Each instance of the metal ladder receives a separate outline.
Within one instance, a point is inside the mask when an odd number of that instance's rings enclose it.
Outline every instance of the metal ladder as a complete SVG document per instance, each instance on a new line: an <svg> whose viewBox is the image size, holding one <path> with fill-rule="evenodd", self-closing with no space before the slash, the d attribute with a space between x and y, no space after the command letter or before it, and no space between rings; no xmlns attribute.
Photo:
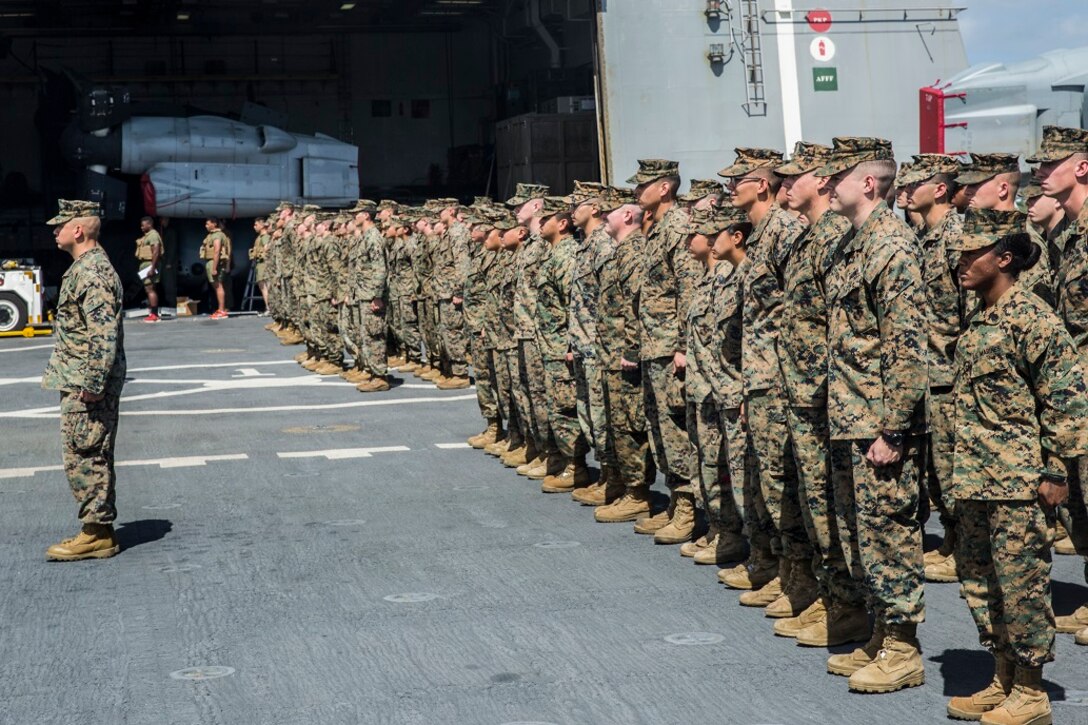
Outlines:
<svg viewBox="0 0 1088 725"><path fill-rule="evenodd" d="M749 116L766 116L767 106L765 91L760 24L759 0L741 0L742 48L742 56L744 60L747 102L742 106Z"/></svg>
<svg viewBox="0 0 1088 725"><path fill-rule="evenodd" d="M243 297L242 308L243 311L253 311L253 304L255 300L260 300L263 306L263 298L257 285L255 277L256 268L256 264L251 264L248 271L247 281Z"/></svg>

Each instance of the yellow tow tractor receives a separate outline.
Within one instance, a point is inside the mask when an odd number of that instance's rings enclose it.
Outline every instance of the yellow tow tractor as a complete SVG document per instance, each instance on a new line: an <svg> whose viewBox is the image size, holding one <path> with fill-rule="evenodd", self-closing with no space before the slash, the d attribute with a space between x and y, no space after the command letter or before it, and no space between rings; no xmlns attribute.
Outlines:
<svg viewBox="0 0 1088 725"><path fill-rule="evenodd" d="M53 314L45 310L43 292L41 266L24 264L16 260L3 260L0 264L0 337L32 337L52 334Z"/></svg>

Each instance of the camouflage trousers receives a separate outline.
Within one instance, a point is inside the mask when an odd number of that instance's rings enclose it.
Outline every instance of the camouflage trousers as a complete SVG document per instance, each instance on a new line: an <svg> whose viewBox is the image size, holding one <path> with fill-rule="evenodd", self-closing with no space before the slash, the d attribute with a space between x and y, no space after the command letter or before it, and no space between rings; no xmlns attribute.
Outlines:
<svg viewBox="0 0 1088 725"><path fill-rule="evenodd" d="M610 446L609 437L606 433L607 421L604 395L603 374L597 359L575 355L573 361L573 371L576 389L578 418L582 433L590 446L594 449L597 460L603 465L613 466L616 460Z"/></svg>
<svg viewBox="0 0 1088 725"><path fill-rule="evenodd" d="M364 300L354 306L359 317L359 359L356 364L357 367L379 377L385 377L388 373L388 365L385 340L386 328L386 310L385 306L376 311L371 308L372 301Z"/></svg>
<svg viewBox="0 0 1088 725"><path fill-rule="evenodd" d="M514 389L514 380L512 372L516 374L516 351L512 349L491 349L490 354L495 375L495 396L498 407L499 417L504 420L509 434L516 441L523 437L521 426L522 422L515 402Z"/></svg>
<svg viewBox="0 0 1088 725"><path fill-rule="evenodd" d="M341 303L335 307L338 317L338 327L341 342L354 359L356 368L360 363L360 353L359 342L361 337L360 324L360 311L357 305L348 303Z"/></svg>
<svg viewBox="0 0 1088 725"><path fill-rule="evenodd" d="M114 454L119 416L119 396L107 395L102 401L84 404L77 393L62 393L60 401L61 430L63 449L63 465L70 488L79 505L78 518L83 523L110 524L116 519Z"/></svg>
<svg viewBox="0 0 1088 725"><path fill-rule="evenodd" d="M640 371L605 370L602 375L606 416L605 434L609 439L608 446L615 458L615 466L624 484L629 488L645 486L652 482L656 475L651 456L647 432Z"/></svg>
<svg viewBox="0 0 1088 725"><path fill-rule="evenodd" d="M1022 667L1037 668L1054 659L1055 621L1051 603L1051 538L1046 517L1038 501L995 501L959 500L956 506L961 513L959 535L955 554L957 566L967 602L979 632L980 643L997 656L1004 656Z"/></svg>
<svg viewBox="0 0 1088 725"><path fill-rule="evenodd" d="M451 299L438 301L439 333L449 372L452 376L463 377L468 376L467 353L463 310L461 305L455 305Z"/></svg>
<svg viewBox="0 0 1088 725"><path fill-rule="evenodd" d="M492 351L486 348L481 331L476 331L471 333L469 338L475 382L478 405L482 416L489 421L500 417L497 393L498 388L497 377Z"/></svg>
<svg viewBox="0 0 1088 725"><path fill-rule="evenodd" d="M509 389L511 408L513 412L511 419L517 422L517 431L520 438L514 437L513 440L525 443L531 439L535 442L533 435L533 429L534 423L529 401L523 390L521 382L521 374L520 351L517 346L504 351Z"/></svg>
<svg viewBox="0 0 1088 725"><path fill-rule="evenodd" d="M771 544L773 554L810 566L813 556L813 549L805 526L800 497L799 482L787 418L787 400L775 391L755 391L746 397L750 457L747 465L748 475L756 477L758 488L773 526Z"/></svg>
<svg viewBox="0 0 1088 725"><path fill-rule="evenodd" d="M586 439L583 435L578 418L576 388L571 366L564 360L543 360L546 403L548 418L548 425L556 448L561 456L567 458L584 457L589 449Z"/></svg>
<svg viewBox="0 0 1088 725"><path fill-rule="evenodd" d="M747 433L741 421L739 408L718 405L718 417L723 439L730 483L729 493L735 508L743 521L748 524L749 531L759 530L759 526L754 523L749 523L749 508L755 506L746 496L747 462L749 458ZM769 539L764 548L764 553L770 554ZM770 531L769 521L764 528ZM763 506L762 511L766 517L766 510ZM728 492L723 490L723 497Z"/></svg>
<svg viewBox="0 0 1088 725"><path fill-rule="evenodd" d="M717 406L712 397L708 397L701 401L687 400L686 429L694 449L699 493L709 525L720 532L741 535L743 521L732 493L732 482L724 433Z"/></svg>
<svg viewBox="0 0 1088 725"><path fill-rule="evenodd" d="M438 333L437 310L435 302L431 298L424 297L419 299L417 306L419 321L419 326L425 351L424 360L429 364L435 367L439 367L442 354L440 337Z"/></svg>
<svg viewBox="0 0 1088 725"><path fill-rule="evenodd" d="M1068 501L1057 508L1057 515L1068 532L1078 554L1083 557L1088 557L1088 457L1083 457L1078 459L1074 467L1075 471L1070 474L1068 484ZM1084 570L1085 581L1088 582L1088 559L1086 559Z"/></svg>
<svg viewBox="0 0 1088 725"><path fill-rule="evenodd" d="M918 435L906 438L902 459L896 464L875 468L865 459L872 440L833 440L831 462L832 480L840 538L852 577L863 585L863 592L868 606L877 618L887 624L921 623L924 619L923 567L922 560L922 527L919 514L919 500L925 460L924 439Z"/></svg>
<svg viewBox="0 0 1088 725"><path fill-rule="evenodd" d="M409 361L416 362L421 361L421 348L422 340L417 311L417 301L409 297L392 298L390 305L390 311L392 319L390 324L397 343Z"/></svg>
<svg viewBox="0 0 1088 725"><path fill-rule="evenodd" d="M693 452L686 431L686 405L683 380L674 373L672 357L665 357L641 361L643 387L647 422L654 459L658 470L665 474L667 486L675 492L691 493L693 489L690 483L694 475Z"/></svg>
<svg viewBox="0 0 1088 725"><path fill-rule="evenodd" d="M798 407L788 406L787 417L798 478L803 520L813 548L813 571L818 582L820 593L834 602L852 606L863 606L864 596L859 585L851 576L840 538L831 478L831 442L826 407Z"/></svg>
<svg viewBox="0 0 1088 725"><path fill-rule="evenodd" d="M342 364L343 360L344 346L338 327L338 311L329 299L317 301L315 308L315 330L318 346L326 359L335 364Z"/></svg>
<svg viewBox="0 0 1088 725"><path fill-rule="evenodd" d="M517 340L518 346L518 374L515 380L515 394L518 398L518 406L523 412L523 421L529 426L522 431L528 431L539 452L549 452L552 448L544 364L537 341L528 339Z"/></svg>
<svg viewBox="0 0 1088 725"><path fill-rule="evenodd" d="M952 479L955 442L955 398L951 392L939 392L935 393L931 392L927 399L930 432L927 450L927 462L925 478L927 484L929 499L937 510L946 538L953 537L948 543L953 544L955 540L956 526L955 500L952 494Z"/></svg>

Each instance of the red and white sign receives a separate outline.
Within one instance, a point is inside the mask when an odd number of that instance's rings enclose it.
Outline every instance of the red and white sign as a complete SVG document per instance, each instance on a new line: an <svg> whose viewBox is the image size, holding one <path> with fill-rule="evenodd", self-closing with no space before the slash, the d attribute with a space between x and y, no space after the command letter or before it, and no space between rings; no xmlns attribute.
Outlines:
<svg viewBox="0 0 1088 725"><path fill-rule="evenodd" d="M829 31L832 25L832 20L830 11L822 9L812 9L806 15L806 20L811 29L817 33L825 33Z"/></svg>
<svg viewBox="0 0 1088 725"><path fill-rule="evenodd" d="M824 36L817 36L810 42L810 53L815 60L823 62L831 60L834 56L836 50L834 42L828 37Z"/></svg>

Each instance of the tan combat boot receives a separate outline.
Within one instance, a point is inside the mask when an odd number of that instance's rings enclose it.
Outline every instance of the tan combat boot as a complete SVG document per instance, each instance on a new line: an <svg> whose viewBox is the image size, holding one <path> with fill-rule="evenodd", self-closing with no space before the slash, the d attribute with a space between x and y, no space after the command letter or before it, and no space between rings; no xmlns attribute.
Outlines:
<svg viewBox="0 0 1088 725"><path fill-rule="evenodd" d="M1074 641L1078 645L1088 645L1088 627L1086 627L1075 633Z"/></svg>
<svg viewBox="0 0 1088 725"><path fill-rule="evenodd" d="M481 449L497 440L499 433L499 418L489 418L487 426L484 431L474 436L470 437L467 441L470 446L475 449Z"/></svg>
<svg viewBox="0 0 1088 725"><path fill-rule="evenodd" d="M310 356L308 351L303 351L296 355L292 358L298 363L302 363L306 361Z"/></svg>
<svg viewBox="0 0 1088 725"><path fill-rule="evenodd" d="M62 541L49 547L46 553L46 559L50 561L74 561L93 558L98 559L111 557L117 554L120 548L114 536L113 525L88 523L83 525L80 533L73 537Z"/></svg>
<svg viewBox="0 0 1088 725"><path fill-rule="evenodd" d="M516 467L516 472L518 475L527 476L536 469L542 466L546 466L546 456L538 455L523 465ZM540 478L548 474L544 473Z"/></svg>
<svg viewBox="0 0 1088 725"><path fill-rule="evenodd" d="M885 635L885 626L878 618L873 627L868 643L848 654L836 654L829 657L827 663L827 671L831 674L849 677L855 672L861 669L873 661L882 647Z"/></svg>
<svg viewBox="0 0 1088 725"><path fill-rule="evenodd" d="M668 524L654 533L654 543L666 545L680 544L691 540L695 527L695 506L694 493L676 493L676 502Z"/></svg>
<svg viewBox="0 0 1088 725"><path fill-rule="evenodd" d="M780 577L775 577L763 586L757 589L742 592L738 598L738 602L741 606L754 607L765 607L781 596L782 592L782 586Z"/></svg>
<svg viewBox="0 0 1088 725"><path fill-rule="evenodd" d="M1083 605L1070 614L1055 617L1055 627L1057 632L1062 633L1076 633L1088 626L1088 605Z"/></svg>
<svg viewBox="0 0 1088 725"><path fill-rule="evenodd" d="M466 376L452 376L436 382L437 383L437 387L442 390L455 390L468 388L471 384L470 378Z"/></svg>
<svg viewBox="0 0 1088 725"><path fill-rule="evenodd" d="M924 569L925 579L927 582L948 583L958 582L959 579L954 555L949 555L937 563L926 565Z"/></svg>
<svg viewBox="0 0 1088 725"><path fill-rule="evenodd" d="M1061 555L1076 555L1076 550L1068 533L1061 521L1057 521L1054 532L1054 552Z"/></svg>
<svg viewBox="0 0 1088 725"><path fill-rule="evenodd" d="M565 467L567 462L565 458L561 456L555 450L540 454L544 462L527 472L526 476L533 480L543 480L551 476L555 476L561 473Z"/></svg>
<svg viewBox="0 0 1088 725"><path fill-rule="evenodd" d="M341 365L330 361L326 361L315 370L318 375L327 376L334 375L339 376L343 369Z"/></svg>
<svg viewBox="0 0 1088 725"><path fill-rule="evenodd" d="M308 357L300 363L303 368L307 370L312 371L323 361L321 357Z"/></svg>
<svg viewBox="0 0 1088 725"><path fill-rule="evenodd" d="M485 452L496 457L501 457L506 451L525 445L519 438L510 437L497 441L484 447Z"/></svg>
<svg viewBox="0 0 1088 725"><path fill-rule="evenodd" d="M947 705L947 713L950 718L963 720L976 721L980 720L984 714L999 706L1010 694L1013 687L1015 667L1013 662L1002 656L997 656L995 660L995 670L993 680L986 688L969 696L960 696L951 698Z"/></svg>
<svg viewBox="0 0 1088 725"><path fill-rule="evenodd" d="M667 525L672 518L672 514L676 504L676 492L670 490L670 500L666 509L659 513L637 520L634 529L634 533L645 535L651 535Z"/></svg>
<svg viewBox="0 0 1088 725"><path fill-rule="evenodd" d="M650 494L648 486L632 486L627 489L625 494L613 503L597 507L594 512L594 517L597 522L604 523L616 523L633 521L650 512Z"/></svg>
<svg viewBox="0 0 1088 725"><path fill-rule="evenodd" d="M541 489L543 493L564 493L573 491L576 487L585 485L590 482L590 472L586 465L584 456L578 456L568 460L562 471L557 475L545 477L542 481Z"/></svg>
<svg viewBox="0 0 1088 725"><path fill-rule="evenodd" d="M723 569L718 572L718 577L721 582L730 588L742 590L760 589L779 575L779 562L775 557L757 551L753 551L749 561L732 569Z"/></svg>
<svg viewBox="0 0 1088 725"><path fill-rule="evenodd" d="M797 616L815 602L819 596L818 584L809 561L802 560L794 563L790 570L790 577L783 587L783 595L765 607L765 616L769 618L784 618Z"/></svg>
<svg viewBox="0 0 1088 725"><path fill-rule="evenodd" d="M402 364L406 362L402 357L396 356L387 356L387 366L391 367L395 367Z"/></svg>
<svg viewBox="0 0 1088 725"><path fill-rule="evenodd" d="M398 366L394 369L398 372L414 372L420 368L421 364L415 361L410 361Z"/></svg>
<svg viewBox="0 0 1088 725"><path fill-rule="evenodd" d="M509 450L504 454L499 457L504 465L509 468L515 468L526 463L531 459L531 455L528 444L515 449Z"/></svg>
<svg viewBox="0 0 1088 725"><path fill-rule="evenodd" d="M691 541L684 542L679 548L679 552L682 557L693 558L697 553L710 547L712 543L717 540L717 527L712 523L705 534Z"/></svg>
<svg viewBox="0 0 1088 725"><path fill-rule="evenodd" d="M707 548L696 553L693 558L694 563L698 565L714 565L723 566L728 563L741 561L745 558L746 543L743 536L731 532L727 533L719 532Z"/></svg>
<svg viewBox="0 0 1088 725"><path fill-rule="evenodd" d="M871 662L849 676L849 689L853 691L872 693L887 693L924 684L925 678L924 666L921 656L920 645L916 636L916 624L906 625L887 625L883 646Z"/></svg>
<svg viewBox="0 0 1088 725"><path fill-rule="evenodd" d="M418 376L421 379L433 382L442 377L443 375L440 369L431 367L430 371L425 373Z"/></svg>
<svg viewBox="0 0 1088 725"><path fill-rule="evenodd" d="M821 621L811 623L799 631L796 635L798 645L812 647L826 647L858 642L866 642L872 634L868 614L864 607L836 603L832 603L825 618Z"/></svg>
<svg viewBox="0 0 1088 725"><path fill-rule="evenodd" d="M585 494L580 498L575 498L579 491L587 491L589 487L577 489L572 493L572 497L580 503L594 507L607 505L617 501L625 495L627 490L625 486L613 477L597 490L592 500L586 500L590 494Z"/></svg>
<svg viewBox="0 0 1088 725"><path fill-rule="evenodd" d="M773 630L775 635L783 637L795 638L799 632L810 626L826 623L828 611L824 598L818 598L807 608L797 616L781 619L774 623Z"/></svg>
<svg viewBox="0 0 1088 725"><path fill-rule="evenodd" d="M602 465L600 475L596 482L574 489L571 493L572 500L583 505L596 507L607 503L605 492L613 475L609 466ZM626 491L626 487L620 486L623 490L620 495Z"/></svg>
<svg viewBox="0 0 1088 725"><path fill-rule="evenodd" d="M1001 704L982 715L981 722L985 725L1052 725L1052 713L1050 701L1042 683L1042 668L1025 668L1016 666L1012 689L1009 695Z"/></svg>
<svg viewBox="0 0 1088 725"><path fill-rule="evenodd" d="M380 392L389 390L391 386L387 378L375 376L370 379L356 386L357 390L364 393L373 392Z"/></svg>

